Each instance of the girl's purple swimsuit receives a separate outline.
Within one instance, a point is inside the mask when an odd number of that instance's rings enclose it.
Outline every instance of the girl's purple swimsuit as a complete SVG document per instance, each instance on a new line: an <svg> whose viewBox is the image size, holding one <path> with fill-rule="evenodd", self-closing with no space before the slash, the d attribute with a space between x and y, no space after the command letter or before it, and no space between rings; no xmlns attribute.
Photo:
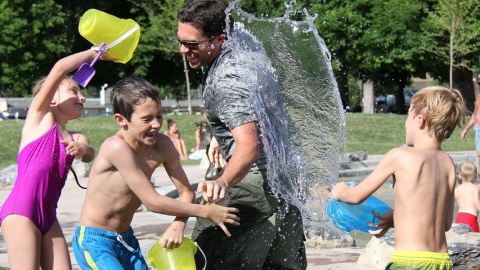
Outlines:
<svg viewBox="0 0 480 270"><path fill-rule="evenodd" d="M66 146L60 143L63 138L56 128L56 122L47 132L24 147L17 157L18 173L16 181L10 194L4 203L0 210L0 224L7 215L14 214L24 216L30 219L39 229L43 236L49 230L56 217L56 208L70 168L72 164L74 157L70 155L66 155Z"/></svg>

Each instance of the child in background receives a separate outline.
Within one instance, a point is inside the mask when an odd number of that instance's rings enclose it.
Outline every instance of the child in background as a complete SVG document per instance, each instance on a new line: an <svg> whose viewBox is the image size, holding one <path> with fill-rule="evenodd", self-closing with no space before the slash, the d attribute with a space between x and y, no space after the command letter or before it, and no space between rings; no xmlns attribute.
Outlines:
<svg viewBox="0 0 480 270"><path fill-rule="evenodd" d="M386 269L453 269L448 252L445 232L449 230L453 220L454 198L454 191L456 179L455 167L450 156L441 149L442 142L450 136L456 127L464 121L466 112L465 104L459 92L439 86L423 88L413 96L405 124L406 134L406 144L411 147L398 147L391 150L384 156L372 173L356 186L349 187L345 182L337 183L331 192L335 199L355 204L361 203L385 183L390 176L394 175L394 201L395 209L390 211L383 215L377 215L381 221L376 225L379 229L369 233L381 236L391 227L395 226L395 250L392 255L391 261L387 264Z"/></svg>
<svg viewBox="0 0 480 270"><path fill-rule="evenodd" d="M89 178L86 196L77 227L72 242L72 246L78 263L82 269L147 269L147 265L142 255L138 240L134 235L131 225L135 212L143 202L149 211L177 217L164 233L160 245L166 248L176 248L181 244L188 217L192 216L206 218L219 225L228 237L230 234L224 223L228 223L238 226L238 218L234 213L239 211L235 208L229 208L214 204L208 205L194 204L195 194L180 163L177 152L169 138L159 132L163 122L161 99L157 90L145 79L130 77L120 81L112 88L111 97L115 120L121 127L116 134L106 139L102 145L93 165ZM179 193L179 200L158 194L150 182L152 174L162 164Z"/></svg>
<svg viewBox="0 0 480 270"><path fill-rule="evenodd" d="M83 105L86 99L80 92L79 85L71 78L65 76L79 67L82 63L91 62L97 53L91 49L62 58L55 64L46 78L40 80L34 88L34 96L22 129L22 135L17 159L18 165L17 179L11 192L1 208L0 215L1 229L7 248L10 269L71 269L71 264L68 249L63 233L56 216L56 208L70 168L75 157L84 162L89 162L94 158L95 152L85 135L77 132L71 132L66 129L67 121L82 117Z"/></svg>
<svg viewBox="0 0 480 270"><path fill-rule="evenodd" d="M185 141L181 138L180 132L178 128L178 123L172 119L168 119L167 122L167 130L163 133L166 135L170 138L177 151L179 156L181 160L187 160L189 159L187 153Z"/></svg>
<svg viewBox="0 0 480 270"><path fill-rule="evenodd" d="M458 175L462 182L463 183L455 188L455 198L457 202L458 206L458 212L457 217L455 223L460 223L469 225L472 229L473 232L479 232L479 228L477 218L480 208L480 187L474 183L477 178L477 170L475 165L471 162L466 162L461 165L459 174Z"/></svg>

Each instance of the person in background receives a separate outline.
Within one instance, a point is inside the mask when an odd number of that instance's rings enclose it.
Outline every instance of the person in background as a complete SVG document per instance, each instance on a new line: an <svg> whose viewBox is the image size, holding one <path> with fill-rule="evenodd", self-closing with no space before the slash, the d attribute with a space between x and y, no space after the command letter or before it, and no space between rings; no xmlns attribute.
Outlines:
<svg viewBox="0 0 480 270"><path fill-rule="evenodd" d="M144 204L149 211L177 217L162 235L161 246L168 249L178 247L182 242L188 216L207 218L218 225L225 237L229 237L230 233L224 223L238 226L237 208L225 207L216 204L204 205L194 204L195 194L180 163L177 152L168 137L159 132L163 122L161 99L156 88L146 80L136 77L128 77L118 82L112 89L111 98L115 121L121 126L118 132L104 141L91 169L87 190L78 225L73 236L72 245L76 259L82 269L147 269L147 265L143 257L137 240L131 227L133 217L140 205ZM178 191L179 200L158 194L150 181L152 174L162 164Z"/></svg>
<svg viewBox="0 0 480 270"><path fill-rule="evenodd" d="M194 160L202 160L205 156L206 158L206 146L209 145L211 138L211 130L209 125L207 121L198 121L200 122L195 122L194 124L197 128L195 131L195 138L196 146L190 150L190 154L188 156L189 159Z"/></svg>
<svg viewBox="0 0 480 270"><path fill-rule="evenodd" d="M56 216L56 210L59 199L74 158L78 158L82 161L88 163L94 158L95 152L84 134L67 130L66 126L69 120L81 118L86 98L81 94L79 84L66 75L78 68L81 64L91 62L97 54L94 50L87 50L63 58L56 62L47 77L38 81L33 90L33 99L28 111L22 130L22 135L17 159L18 167L18 173L13 189L1 207L0 214L1 229L7 248L10 269L72 269L67 244L62 230Z"/></svg>
<svg viewBox="0 0 480 270"><path fill-rule="evenodd" d="M200 141L201 143L200 134L200 127L198 127L195 131L195 140L196 144L195 147L191 148L190 152L192 153L197 151L200 150Z"/></svg>
<svg viewBox="0 0 480 270"><path fill-rule="evenodd" d="M455 199L457 202L458 207L458 211L456 219L456 223L466 224L470 226L473 232L479 232L479 228L477 218L478 214L480 210L480 187L474 183L477 178L477 169L475 165L471 162L465 162L460 166L460 170L458 176L463 183L455 188Z"/></svg>
<svg viewBox="0 0 480 270"><path fill-rule="evenodd" d="M238 207L241 226L232 228L232 238L221 236L218 226L205 219L197 219L192 237L205 252L209 269L246 269L250 270L261 269L306 269L307 264L304 243L303 220L299 209L274 192L267 179L267 158L264 152L258 124L259 120L252 99L249 87L237 68L255 70L254 68L238 65L233 50L233 45L236 40L226 40L226 3L220 0L194 0L189 2L179 10L177 37L181 53L185 54L190 67L194 69L202 69L204 74L203 95L206 114L213 136L209 148L208 155L211 163L223 165L223 171L212 180L199 183L197 191L202 192L204 201L208 203L224 199L226 205ZM196 255L197 265L203 265L203 258Z"/></svg>
<svg viewBox="0 0 480 270"><path fill-rule="evenodd" d="M189 159L187 154L185 142L181 137L180 131L178 128L178 123L175 121L171 119L167 119L167 130L163 133L166 135L170 138L178 153L181 160L187 160Z"/></svg>
<svg viewBox="0 0 480 270"><path fill-rule="evenodd" d="M381 236L391 227L395 226L395 249L390 260L385 269L453 269L448 252L445 232L449 230L452 224L455 198L454 193L456 178L455 166L450 156L442 150L442 144L465 119L466 109L463 99L458 91L439 86L423 88L413 96L405 124L407 147L398 147L388 151L371 174L357 185L350 187L344 182L337 183L332 190L332 195L334 199L353 204L360 204L371 195L386 182L389 177L394 176L394 201L395 209L390 211L383 215L377 215L380 220L376 225L379 229L370 233Z"/></svg>
<svg viewBox="0 0 480 270"><path fill-rule="evenodd" d="M474 110L469 121L461 132L461 139L465 139L467 133L472 126L474 126L475 132L475 145L478 161L480 166L480 94L477 94L474 106ZM478 74L476 78L476 83L480 88L480 74Z"/></svg>

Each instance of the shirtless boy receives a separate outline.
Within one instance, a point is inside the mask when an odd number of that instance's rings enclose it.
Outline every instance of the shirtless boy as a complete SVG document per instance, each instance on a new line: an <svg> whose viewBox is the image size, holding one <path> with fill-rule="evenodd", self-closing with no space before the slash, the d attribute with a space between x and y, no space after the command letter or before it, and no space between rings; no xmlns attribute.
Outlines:
<svg viewBox="0 0 480 270"><path fill-rule="evenodd" d="M477 177L477 170L475 166L472 162L466 162L461 165L459 174L458 175L462 182L463 183L455 188L455 199L458 205L458 212L457 217L455 223L460 223L469 225L472 229L473 232L479 232L479 228L477 218L480 208L480 187L474 183Z"/></svg>
<svg viewBox="0 0 480 270"><path fill-rule="evenodd" d="M113 87L111 95L115 121L120 125L120 130L113 136L106 139L102 145L91 171L85 200L72 243L76 259L82 269L148 269L131 226L130 226L135 212L142 203L151 211L177 217L164 232L161 243L162 247L175 248L181 244L188 216L208 218L220 226L227 236L231 236L224 223L238 225L237 209L220 206L215 204L207 205L193 204L195 198L193 190L180 164L177 152L170 139L159 132L163 122L161 99L156 89L145 79L130 77L120 81ZM150 181L152 173L162 164L179 192L179 200L160 195L155 190Z"/></svg>
<svg viewBox="0 0 480 270"><path fill-rule="evenodd" d="M377 230L370 233L381 236L391 227L395 226L395 250L386 269L453 269L448 252L445 232L449 230L453 220L454 198L454 192L456 177L455 168L450 156L441 149L442 142L450 136L454 129L464 121L466 111L463 99L458 91L438 86L424 88L413 96L405 125L406 133L406 144L411 147L398 147L391 150L384 156L374 171L357 186L348 187L346 183L337 183L331 193L335 199L355 204L361 203L385 183L390 176L394 176L394 199L395 209L380 217Z"/></svg>

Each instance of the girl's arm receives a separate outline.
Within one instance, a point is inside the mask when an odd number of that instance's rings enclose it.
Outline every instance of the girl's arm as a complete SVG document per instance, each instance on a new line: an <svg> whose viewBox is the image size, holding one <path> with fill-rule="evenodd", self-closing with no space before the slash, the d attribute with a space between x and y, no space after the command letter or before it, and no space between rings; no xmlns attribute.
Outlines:
<svg viewBox="0 0 480 270"><path fill-rule="evenodd" d="M62 144L66 145L66 148L67 154L72 155L79 159L83 162L87 163L93 160L95 156L95 150L90 144L88 138L83 134L78 132L73 135L74 139L74 141L66 140L61 141Z"/></svg>
<svg viewBox="0 0 480 270"><path fill-rule="evenodd" d="M75 70L83 63L88 63L92 61L96 54L96 52L92 50L86 50L63 58L56 62L41 87L39 92L34 97L28 111L27 118L32 118L32 116L37 119L42 117L50 110L50 103L54 96L60 84L67 74Z"/></svg>

